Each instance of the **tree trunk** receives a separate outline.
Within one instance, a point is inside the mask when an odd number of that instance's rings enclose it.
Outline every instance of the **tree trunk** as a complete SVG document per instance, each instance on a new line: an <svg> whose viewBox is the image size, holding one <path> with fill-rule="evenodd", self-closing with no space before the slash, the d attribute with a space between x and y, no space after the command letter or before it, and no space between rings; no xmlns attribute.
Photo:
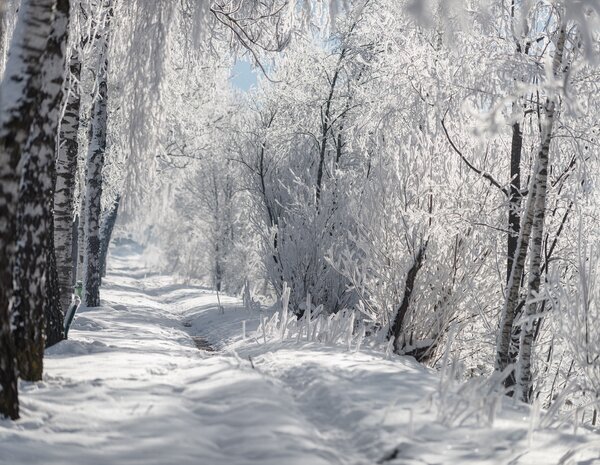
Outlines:
<svg viewBox="0 0 600 465"><path fill-rule="evenodd" d="M100 255L101 277L106 277L106 271L108 251L114 227L117 220L120 201L120 196L117 196L110 209L105 215L103 221L100 233L101 242Z"/></svg>
<svg viewBox="0 0 600 465"><path fill-rule="evenodd" d="M215 246L215 265L214 263L215 269L214 274L215 288L217 292L221 292L222 282L222 273L223 275L222 269L220 253L221 254L219 243L219 239L218 237Z"/></svg>
<svg viewBox="0 0 600 465"><path fill-rule="evenodd" d="M510 276L514 260L517 253L520 227L521 203L522 199L520 178L521 174L520 166L523 142L523 133L520 123L514 123L512 127L511 160L510 158L511 180L510 187L508 192L509 198L507 252L507 264L506 281L508 286L510 280ZM518 355L519 337L519 327L513 327L511 333L511 341L508 355L510 364L514 364ZM512 387L516 382L513 370L505 380L505 386L508 388Z"/></svg>
<svg viewBox="0 0 600 465"><path fill-rule="evenodd" d="M523 135L521 127L519 123L514 123L512 127L511 162L511 181L509 195L509 208L508 221L509 231L507 245L507 266L506 281L509 282L513 264L514 258L517 252L518 240L520 229L521 190L520 179L520 169L523 139Z"/></svg>
<svg viewBox="0 0 600 465"><path fill-rule="evenodd" d="M60 292L59 277L57 267L53 233L54 227L54 219L52 214L49 220L50 221L47 254L47 268L46 293L44 307L44 316L46 324L46 337L45 348L51 347L65 338L64 329L64 317L66 312L63 312L62 306L60 300Z"/></svg>
<svg viewBox="0 0 600 465"><path fill-rule="evenodd" d="M85 212L86 198L86 189L85 185L87 177L87 162L86 164L83 175L80 179L80 185L78 207L77 241L77 254L75 258L76 267L75 265L76 282L83 282L83 267L85 251L85 222L86 216Z"/></svg>
<svg viewBox="0 0 600 465"><path fill-rule="evenodd" d="M100 69L98 73L98 92L93 104L90 125L90 138L86 164L85 201L85 207L84 211L85 225L83 276L83 303L89 307L95 307L100 305L101 268L100 263L100 226L102 186L103 182L102 173L105 155L107 134L107 104L108 96L107 85L108 49L110 18L112 13L108 13L105 20L105 27L103 31L103 36L96 37L97 48L101 59Z"/></svg>
<svg viewBox="0 0 600 465"><path fill-rule="evenodd" d="M278 254L278 233L279 219L275 209L271 206L271 202L268 197L265 178L267 177L267 172L264 161L265 159L266 141L262 141L261 148L259 153L258 168L258 173L260 184L260 190L265 208L268 216L268 228L273 228L274 232L272 242L272 252L271 256L273 260L274 266L277 270L276 272L279 278L279 281L273 283L274 288L279 292L280 292L284 279L282 273L280 261ZM271 127L275 117L275 112L273 112L266 126L267 129Z"/></svg>
<svg viewBox="0 0 600 465"><path fill-rule="evenodd" d="M58 0L51 32L42 59L41 87L38 97L38 110L31 127L29 137L21 158L22 174L19 190L17 221L17 246L14 282L15 288L12 306L17 328L15 335L19 373L24 380L32 381L41 380L43 368L43 356L46 334L50 342L54 343L63 339L63 317L58 297L50 294L58 291L56 284L56 276L52 276L53 248L53 196L57 135L63 94L62 90L65 72L64 50L67 44L69 5L69 0Z"/></svg>
<svg viewBox="0 0 600 465"><path fill-rule="evenodd" d="M422 266L427 246L425 242L419 249L412 265L407 274L403 299L401 304L398 309L393 323L389 332L388 338L394 338L394 348L396 353L400 352L402 348L401 336L404 328L404 319L409 310L412 294L417 276Z"/></svg>
<svg viewBox="0 0 600 465"><path fill-rule="evenodd" d="M525 311L525 322L521 330L518 367L517 372L517 394L521 401L529 402L532 378L531 371L531 362L534 334L538 304L535 300L539 292L541 280L542 252L545 218L549 161L549 154L558 97L552 96L547 99L545 107L545 120L543 128L541 145L538 153L539 167L535 177L536 187L536 196L532 229L531 244L530 270L529 274L527 303ZM561 28L553 61L553 77L558 77L563 60L564 49L566 38L566 28L564 24Z"/></svg>
<svg viewBox="0 0 600 465"><path fill-rule="evenodd" d="M101 278L100 273L100 244L99 225L101 213L102 177L106 143L107 105L107 88L105 75L99 85L99 94L93 106L93 134L90 144L87 159L86 192L85 199L85 228L83 272L84 302L87 307L95 307L100 305L99 291Z"/></svg>
<svg viewBox="0 0 600 465"><path fill-rule="evenodd" d="M73 271L71 285L73 288L76 284L77 280L77 269L78 253L79 233L78 235L79 229L79 214L77 214L72 225L72 237L73 237L71 254L72 258L72 267Z"/></svg>
<svg viewBox="0 0 600 465"><path fill-rule="evenodd" d="M545 214L545 206L547 182L548 155L552 122L546 121L548 133L545 137L538 155L539 167L535 175L536 181L536 196L533 209L534 210L532 224L530 264L529 285L527 301L535 299L539 288L541 274L540 270L543 226ZM528 401L528 389L531 379L530 364L533 330L534 325L527 321L520 329L520 336L518 368L516 373L517 397L524 401ZM537 302L526 304L525 316L526 320L536 313ZM552 117L553 109L547 108L547 119Z"/></svg>
<svg viewBox="0 0 600 465"><path fill-rule="evenodd" d="M58 156L56 166L56 185L54 201L54 213L55 231L54 235L60 294L60 300L63 313L67 311L71 303L73 291L74 268L73 263L73 244L74 240L73 227L75 212L75 190L77 171L78 137L80 114L80 97L78 85L81 72L81 63L76 48L72 53L70 60L70 87L65 110L60 127Z"/></svg>
<svg viewBox="0 0 600 465"><path fill-rule="evenodd" d="M12 294L12 275L14 259L19 171L17 166L24 148L35 113L35 107L39 86L38 76L41 70L41 57L45 49L52 22L53 14L54 0L22 0L16 27L14 31L4 78L0 87L0 337L0 414L14 418L18 418L18 398L15 365L15 349L12 337L9 304Z"/></svg>
<svg viewBox="0 0 600 465"><path fill-rule="evenodd" d="M8 5L6 1L2 1L4 2L0 2L0 76L2 76L4 72L5 64L5 58L8 39L7 24L7 13Z"/></svg>
<svg viewBox="0 0 600 465"><path fill-rule="evenodd" d="M496 363L495 367L496 371L502 372L512 363L510 354L511 336L517 308L519 304L520 279L524 270L532 226L536 193L534 180L536 176L533 176L530 185L529 193L524 215L522 219L516 257L513 261L513 265L507 287L507 293L504 306L502 311L496 353ZM505 386L510 388L514 375L509 374L505 380ZM535 163L534 173L538 172L538 162Z"/></svg>
<svg viewBox="0 0 600 465"><path fill-rule="evenodd" d="M321 132L319 144L319 158L316 183L316 203L317 211L319 208L325 163L325 159L327 151L327 141L331 127L331 108L333 101L337 83L341 70L343 61L348 50L344 48L341 53L336 66L333 77L331 81L329 94L325 106L325 110L322 114Z"/></svg>

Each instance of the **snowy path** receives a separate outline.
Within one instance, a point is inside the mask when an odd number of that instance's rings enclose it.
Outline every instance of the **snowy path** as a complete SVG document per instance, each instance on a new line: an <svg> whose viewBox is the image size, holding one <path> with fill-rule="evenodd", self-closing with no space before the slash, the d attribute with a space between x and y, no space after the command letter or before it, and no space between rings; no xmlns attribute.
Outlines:
<svg viewBox="0 0 600 465"><path fill-rule="evenodd" d="M175 464L236 465L240 464L307 465L334 464L543 464L556 463L570 448L597 440L595 435L573 437L568 430L537 432L530 439L528 421L516 410L505 409L494 428L464 427L450 429L437 423L430 402L439 378L409 359L386 360L381 354L313 344L277 343L259 344L254 340L241 341L242 321L247 320L248 333L257 326L258 317L243 310L235 299L221 297L226 313L219 313L215 295L203 289L177 284L171 277L147 275L141 256L122 246L112 261L112 271L103 293L105 307L79 313L69 340L55 346L47 357L44 382L22 385L22 419L16 423L0 421L0 464ZM190 336L200 336L214 346L217 352L199 351ZM585 458L571 463L593 464L598 452L588 447Z"/></svg>

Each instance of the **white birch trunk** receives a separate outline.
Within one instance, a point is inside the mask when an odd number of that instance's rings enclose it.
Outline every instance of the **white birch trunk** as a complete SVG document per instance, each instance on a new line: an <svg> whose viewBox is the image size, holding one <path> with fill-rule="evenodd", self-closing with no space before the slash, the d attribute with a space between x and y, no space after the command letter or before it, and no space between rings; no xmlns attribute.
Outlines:
<svg viewBox="0 0 600 465"><path fill-rule="evenodd" d="M78 85L81 69L81 64L77 50L73 50L70 61L70 87L65 110L60 127L58 156L56 166L56 183L54 203L55 233L55 245L60 292L61 307L64 313L69 308L73 292L73 227L75 211L75 189L77 172L78 138L80 115L80 97Z"/></svg>
<svg viewBox="0 0 600 465"><path fill-rule="evenodd" d="M107 81L107 72L108 62L107 58L109 37L110 17L113 11L108 11L105 21L105 26L102 36L96 38L98 52L101 59L98 77L98 92L93 104L90 125L90 138L86 163L84 225L85 234L84 241L83 272L83 303L89 307L95 307L100 305L100 298L99 291L101 282L100 245L100 231L102 184L102 172L105 156L107 132L107 103L108 98Z"/></svg>
<svg viewBox="0 0 600 465"><path fill-rule="evenodd" d="M56 285L53 250L53 197L57 136L63 95L62 91L65 73L65 50L68 36L69 0L58 0L51 32L42 59L41 86L38 98L38 108L20 162L22 176L19 188L17 219L17 243L12 310L18 323L15 338L19 371L22 378L29 381L40 380L42 376L44 348L46 341L53 344L63 339L63 317L60 307Z"/></svg>
<svg viewBox="0 0 600 465"><path fill-rule="evenodd" d="M530 269L528 283L528 291L525 315L525 323L521 330L518 366L517 367L517 395L520 400L527 402L529 401L532 380L531 365L534 331L534 326L539 302L534 301L539 293L541 280L542 250L545 218L549 161L549 154L557 103L557 95L548 97L545 106L545 118L542 135L542 139L538 155L538 170L535 176L536 188L536 197L532 229L531 244ZM553 62L553 76L557 78L562 65L566 38L566 28L564 24L560 31Z"/></svg>
<svg viewBox="0 0 600 465"><path fill-rule="evenodd" d="M511 364L510 349L513 324L516 316L516 312L519 302L520 278L524 270L526 261L527 251L529 244L533 221L536 193L535 176L533 176L529 187L529 193L521 225L517 249L517 254L512 264L512 270L508 281L506 298L502 311L497 344L495 369L500 372L504 371ZM538 169L536 162L533 172L536 173Z"/></svg>
<svg viewBox="0 0 600 465"><path fill-rule="evenodd" d="M83 264L83 300L86 306L95 307L100 305L99 290L101 278L100 265L100 229L102 182L102 172L104 161L106 142L107 108L107 89L105 76L100 83L98 97L94 103L92 117L93 131L86 162L87 166L84 216L85 220L85 230Z"/></svg>
<svg viewBox="0 0 600 465"><path fill-rule="evenodd" d="M54 0L22 0L16 26L10 47L8 60L3 80L0 86L0 413L13 418L18 417L18 401L14 360L14 344L11 333L11 316L8 309L12 291L12 270L15 245L16 212L19 174L17 167L35 113L35 105L39 87L36 78L40 73L40 59L45 49L53 18Z"/></svg>

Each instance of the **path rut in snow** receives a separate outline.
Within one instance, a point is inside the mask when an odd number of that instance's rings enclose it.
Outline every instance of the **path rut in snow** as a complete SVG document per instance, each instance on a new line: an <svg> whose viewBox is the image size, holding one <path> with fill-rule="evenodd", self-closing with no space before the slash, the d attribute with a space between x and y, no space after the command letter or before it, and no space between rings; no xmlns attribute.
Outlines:
<svg viewBox="0 0 600 465"><path fill-rule="evenodd" d="M208 352L215 352L215 350L205 338L198 336L192 336L192 339L197 348L200 350Z"/></svg>
<svg viewBox="0 0 600 465"><path fill-rule="evenodd" d="M208 341L205 337L197 335L190 335L197 349L203 351L211 353L217 351ZM186 328L191 328L192 326L191 322L185 321L181 324Z"/></svg>

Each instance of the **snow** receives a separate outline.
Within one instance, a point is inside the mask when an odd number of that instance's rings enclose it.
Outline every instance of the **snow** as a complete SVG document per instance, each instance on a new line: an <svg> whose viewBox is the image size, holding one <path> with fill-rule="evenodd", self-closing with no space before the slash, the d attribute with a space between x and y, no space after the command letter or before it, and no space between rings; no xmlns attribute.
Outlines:
<svg viewBox="0 0 600 465"><path fill-rule="evenodd" d="M129 243L112 250L110 274L103 287L103 307L86 309L77 314L69 339L50 349L45 360L45 374L42 383L21 383L22 418L15 423L0 419L0 464L227 464L317 465L322 464L557 464L567 453L564 463L600 464L598 435L587 430L575 435L571 426L532 431L528 411L505 402L492 427L470 418L462 424L440 423L440 376L409 358L393 357L371 349L355 350L313 342L269 341L265 344L257 331L260 313L249 313L236 298L220 296L225 313L219 311L216 294L204 288L179 283L175 278L150 272L141 249ZM198 350L191 335L210 345L215 351ZM242 339L242 325L245 320L248 338ZM449 399L460 407L460 396Z"/></svg>

